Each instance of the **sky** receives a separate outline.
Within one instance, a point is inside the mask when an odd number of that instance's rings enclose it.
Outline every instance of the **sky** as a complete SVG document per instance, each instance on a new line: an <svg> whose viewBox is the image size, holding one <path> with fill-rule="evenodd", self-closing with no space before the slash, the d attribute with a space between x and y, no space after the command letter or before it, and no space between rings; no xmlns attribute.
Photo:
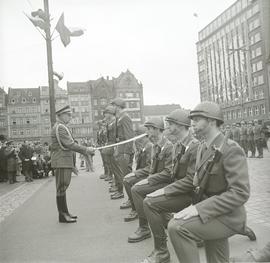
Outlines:
<svg viewBox="0 0 270 263"><path fill-rule="evenodd" d="M95 0L49 0L50 13L52 18L52 31L63 11L65 16L65 24L70 27L82 27L86 30L83 36L70 39L71 43L65 48L61 42L56 31L54 33L55 38L52 44L53 54L53 66L55 71L64 73L64 79L59 83L62 88L66 89L66 82L81 82L89 80L94 80L102 76L117 77L128 68L143 85L144 89L144 101L145 105L177 103L186 108L193 108L200 100L196 48L196 43L198 39L198 32L232 4L236 0ZM0 86L7 91L8 87L17 88L34 88L39 86L48 85L46 42L29 20L25 16L23 12L29 13L43 7L43 0L0 0Z"/></svg>

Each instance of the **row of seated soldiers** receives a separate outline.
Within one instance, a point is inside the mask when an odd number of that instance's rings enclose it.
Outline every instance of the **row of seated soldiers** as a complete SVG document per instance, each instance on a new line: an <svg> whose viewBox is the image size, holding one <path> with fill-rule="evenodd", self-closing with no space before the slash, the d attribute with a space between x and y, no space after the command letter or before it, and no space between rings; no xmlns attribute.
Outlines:
<svg viewBox="0 0 270 263"><path fill-rule="evenodd" d="M193 188L192 181L196 185L195 167L199 158L205 158L198 156L200 142L195 137L190 128L191 122L189 113L181 109L171 112L166 119L169 128L165 129L163 119L158 117L151 118L138 128L135 135L148 134L135 141L135 157L136 163L134 171L126 174L122 180L128 199L121 205L119 209L131 209L129 214L124 219L125 223L138 219L138 229L127 238L129 243L139 242L151 237L151 232L154 239L154 249L150 255L144 259L142 263L165 263L170 261L170 254L167 246L166 229L172 216L192 204L192 194L188 191L188 195L185 191ZM197 246L201 246L205 243L207 262L228 262L229 252L226 238L231 235L230 227L228 236L224 236L224 240L213 240L216 234L218 237L219 229L209 228L213 233L200 237L193 235L186 247L179 248L179 242L172 240L174 233L170 235L175 251L180 262L197 262L198 253L194 250L189 252L188 247L192 245L193 240ZM104 167L104 175L99 176L111 184L109 190L112 199L118 199L124 197L116 181L118 176L118 170L114 168L114 162L117 162L118 151L117 146L101 150ZM99 129L97 139L99 145L109 145L119 141L117 137L119 122L118 116L115 112L115 107L108 105L104 112L105 120L99 122ZM223 191L218 191L222 188L230 192L230 179L224 179L222 170L209 184L205 198L221 195ZM210 108L210 112L199 110L195 111L194 118L202 117L211 123L215 119L218 123L223 122L221 110L218 105L208 102L200 104L202 108ZM256 240L256 234L246 225L241 231L233 232L246 236L251 240ZM240 147L236 144L235 149L239 155L243 159L244 154ZM248 177L247 171L242 170L243 176ZM209 218L205 217L204 222L208 222ZM242 159L243 167L247 168ZM228 171L235 168L231 166ZM202 129L208 130L208 126ZM222 247L218 247L222 241ZM218 130L219 125L216 132L221 134ZM235 145L234 141L230 144Z"/></svg>
<svg viewBox="0 0 270 263"><path fill-rule="evenodd" d="M24 175L26 182L32 182L33 179L40 178L48 176L50 169L50 153L48 143L44 143L44 145L38 142L33 142L25 141L22 143L16 143L12 140L8 140L3 136L1 136L0 153L0 182L8 182L12 184L17 182L17 176Z"/></svg>
<svg viewBox="0 0 270 263"><path fill-rule="evenodd" d="M254 121L249 121L247 122L243 120L242 120L239 125L238 123L234 123L231 125L227 125L225 126L225 130L230 133L230 138L237 142L244 150L245 153L247 157L254 158L263 158L263 148L265 144L266 137L268 136L269 131L259 123L258 119L254 119ZM256 154L256 149L257 151L257 156L255 156Z"/></svg>

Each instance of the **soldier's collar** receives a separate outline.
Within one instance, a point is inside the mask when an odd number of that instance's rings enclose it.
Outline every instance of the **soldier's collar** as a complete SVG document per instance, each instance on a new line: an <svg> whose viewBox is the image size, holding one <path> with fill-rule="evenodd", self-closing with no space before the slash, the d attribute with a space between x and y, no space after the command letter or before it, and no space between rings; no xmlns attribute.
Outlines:
<svg viewBox="0 0 270 263"><path fill-rule="evenodd" d="M214 137L209 140L206 140L205 138L205 144L208 149L213 143L216 139L218 137L223 133L219 132L214 136Z"/></svg>

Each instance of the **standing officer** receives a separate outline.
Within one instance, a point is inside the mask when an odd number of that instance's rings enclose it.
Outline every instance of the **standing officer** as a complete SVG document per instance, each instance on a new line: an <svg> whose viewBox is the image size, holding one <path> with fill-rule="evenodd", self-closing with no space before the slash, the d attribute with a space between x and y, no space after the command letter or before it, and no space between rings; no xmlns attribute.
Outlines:
<svg viewBox="0 0 270 263"><path fill-rule="evenodd" d="M232 139L239 144L240 144L240 129L241 128L237 127L236 123L233 123L232 126Z"/></svg>
<svg viewBox="0 0 270 263"><path fill-rule="evenodd" d="M255 143L258 153L257 159L258 158L263 158L263 137L262 126L259 124L257 119L255 119L254 122L254 139Z"/></svg>
<svg viewBox="0 0 270 263"><path fill-rule="evenodd" d="M51 131L51 139L52 143L51 148L51 165L53 169L55 169L56 184L57 206L59 214L59 223L72 223L76 222L77 216L73 216L69 213L66 200L66 191L69 186L71 179L71 173L74 168L74 157L73 152L78 152L85 155L92 153L93 149L90 147L80 146L75 142L71 132L67 126L71 119L72 114L70 106L66 106L56 112L57 120Z"/></svg>
<svg viewBox="0 0 270 263"><path fill-rule="evenodd" d="M246 123L243 119L241 122L240 133L240 145L243 149L246 155L247 157L248 155L247 139L247 130Z"/></svg>
<svg viewBox="0 0 270 263"><path fill-rule="evenodd" d="M149 175L150 165L151 167L152 144L147 136L135 141L136 151L135 160L136 158L136 169L134 172L130 173L124 177L124 181L123 182L126 192L128 196L128 200L120 206L120 209L132 208L129 214L124 219L125 222L129 222L134 220L138 217L131 192L131 188L138 182L145 178ZM136 130L136 135L145 134L147 131L146 127L141 126Z"/></svg>
<svg viewBox="0 0 270 263"><path fill-rule="evenodd" d="M236 233L245 233L246 215L244 204L249 198L250 189L247 162L243 151L239 145L231 140L226 140L219 130L219 126L223 123L223 116L220 106L212 102L202 102L196 106L194 110L189 113L192 120L195 131L202 134L205 138L205 142L200 144L196 161L194 178L187 182L178 185L179 193L186 193L191 191L193 187L199 190L202 185L202 178L206 175L205 170L209 160L211 160L216 152L215 147L219 147L222 155L215 163L210 172L211 176L209 177L201 200L175 214L173 219L169 222L168 229L169 235L178 258L179 262L191 263L200 262L198 249L195 241L200 239L204 240L207 260L208 263L225 262L229 262L229 249L228 238Z"/></svg>
<svg viewBox="0 0 270 263"><path fill-rule="evenodd" d="M168 126L169 134L174 135L178 141L174 144L173 157L174 155L173 162L172 177L175 182L156 191L147 195L147 196L144 200L144 210L152 232L154 239L154 251L142 262L147 263L162 263L169 262L170 258L169 252L167 246L165 229L164 224L164 214L167 213L177 212L190 205L191 203L191 195L179 193L178 186L180 183L180 189L183 182L190 182L194 175L197 150L199 144L198 140L193 137L191 132L189 131L190 123L189 115L187 111L181 109L177 109L169 114L169 115L166 119Z"/></svg>
<svg viewBox="0 0 270 263"><path fill-rule="evenodd" d="M247 132L247 136L248 150L252 151L251 152L251 154L250 158L254 158L255 156L255 150L256 152L254 137L254 132L253 125L252 121L249 121L248 123Z"/></svg>
<svg viewBox="0 0 270 263"><path fill-rule="evenodd" d="M118 199L124 197L123 190L123 179L126 175L132 171L132 164L134 155L133 144L132 142L124 144L115 147L114 155L114 159L112 163L113 168L113 172L115 176L117 191L111 197L111 199ZM125 110L126 105L124 100L120 98L116 98L110 103L115 107L116 121L116 142L120 142L134 137L134 134L132 125L132 121Z"/></svg>
<svg viewBox="0 0 270 263"><path fill-rule="evenodd" d="M147 127L147 133L151 142L154 144L151 164L150 173L147 178L142 180L134 185L131 190L132 196L136 210L138 214L139 220L139 226L135 233L128 237L128 242L132 243L141 241L147 238L151 237L151 234L143 207L143 201L146 195L156 190L164 187L172 182L171 171L172 173L172 156L173 146L171 142L165 137L163 133L164 129L164 123L162 118L157 117L153 117L143 124Z"/></svg>

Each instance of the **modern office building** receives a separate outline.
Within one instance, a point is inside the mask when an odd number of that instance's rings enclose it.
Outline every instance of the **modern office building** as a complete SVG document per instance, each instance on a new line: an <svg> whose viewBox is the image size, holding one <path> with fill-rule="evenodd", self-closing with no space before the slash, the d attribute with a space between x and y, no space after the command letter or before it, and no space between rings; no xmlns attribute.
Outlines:
<svg viewBox="0 0 270 263"><path fill-rule="evenodd" d="M269 85L269 80L270 72L269 65L270 43L270 0L238 0L221 14L214 20L199 32L199 40L197 43L197 53L201 101L209 100L214 101L220 104L224 111L224 119L226 123L238 122L243 119L247 120L258 119L269 119L269 107L270 101L269 94L270 90Z"/></svg>

